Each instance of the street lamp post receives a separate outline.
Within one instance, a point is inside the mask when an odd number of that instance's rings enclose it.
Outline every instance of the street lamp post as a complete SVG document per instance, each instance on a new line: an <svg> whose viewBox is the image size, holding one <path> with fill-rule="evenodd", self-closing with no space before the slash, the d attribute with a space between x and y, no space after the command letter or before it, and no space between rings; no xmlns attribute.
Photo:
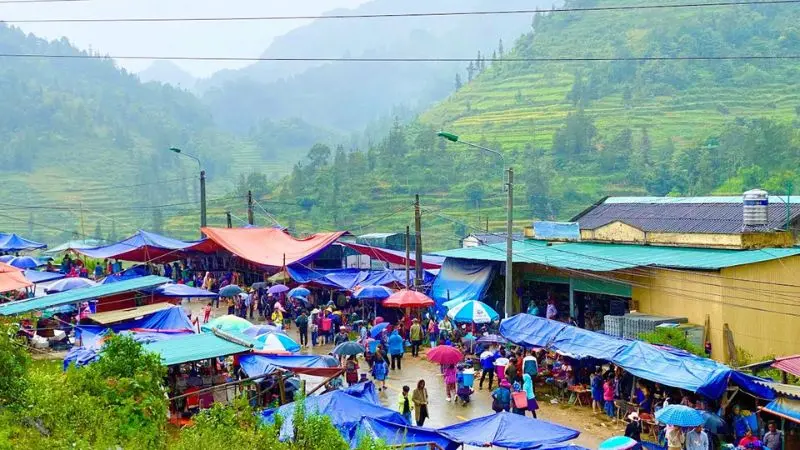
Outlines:
<svg viewBox="0 0 800 450"><path fill-rule="evenodd" d="M200 220L201 228L206 227L207 223L206 193L206 175L201 162L199 158L193 155L183 152L180 148L172 147L169 150L175 153L192 159L197 162L200 173L200 203L201 201ZM203 235L202 230L201 232L201 238Z"/></svg>
<svg viewBox="0 0 800 450"><path fill-rule="evenodd" d="M506 226L507 230L506 249L505 281L504 312L506 318L510 317L513 310L513 239L512 235L513 231L513 168L509 167L506 168L505 158L499 151L491 149L469 142L461 141L458 135L441 131L437 135L453 143L458 143L491 153L499 157L506 172L507 181L504 179L507 195L507 213Z"/></svg>

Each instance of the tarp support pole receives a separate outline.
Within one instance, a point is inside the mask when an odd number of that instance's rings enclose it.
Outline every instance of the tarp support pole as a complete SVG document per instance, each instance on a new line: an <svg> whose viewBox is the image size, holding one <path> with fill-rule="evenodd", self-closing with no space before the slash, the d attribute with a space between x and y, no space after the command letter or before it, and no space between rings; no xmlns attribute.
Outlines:
<svg viewBox="0 0 800 450"><path fill-rule="evenodd" d="M575 294L573 278L571 277L570 276L569 285L569 302L570 314L570 318L575 318L575 305L574 292Z"/></svg>

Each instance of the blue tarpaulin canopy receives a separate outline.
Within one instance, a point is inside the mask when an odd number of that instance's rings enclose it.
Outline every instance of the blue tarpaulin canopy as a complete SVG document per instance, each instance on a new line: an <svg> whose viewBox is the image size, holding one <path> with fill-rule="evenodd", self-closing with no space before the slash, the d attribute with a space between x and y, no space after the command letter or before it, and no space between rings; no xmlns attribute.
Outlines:
<svg viewBox="0 0 800 450"><path fill-rule="evenodd" d="M352 440L357 427L361 421L362 417L370 417L405 426L409 425L403 416L396 411L337 390L323 395L304 398L305 412L310 413L316 413L330 417L333 424L348 441ZM280 439L285 441L293 438L294 432L293 418L297 402L293 402L274 409L262 412L262 420L267 423L273 423L276 414L281 416L283 420L280 433Z"/></svg>
<svg viewBox="0 0 800 450"><path fill-rule="evenodd" d="M152 292L156 295L163 297L192 298L217 297L220 295L213 292L183 284L175 284L171 283L155 288Z"/></svg>
<svg viewBox="0 0 800 450"><path fill-rule="evenodd" d="M436 303L438 311L444 312L443 304L449 300L451 306L465 301L476 300L482 300L494 273L495 263L480 261L466 260L454 258L447 258L433 283L430 294Z"/></svg>
<svg viewBox="0 0 800 450"><path fill-rule="evenodd" d="M446 450L457 450L460 444L446 437L440 433L432 429L417 427L400 425L383 420L369 417L363 417L359 423L351 444L351 448L357 448L360 442L367 437L383 440L388 445L393 446L407 445L410 449L415 444L433 443L437 444L439 448Z"/></svg>
<svg viewBox="0 0 800 450"><path fill-rule="evenodd" d="M314 355L270 355L248 354L240 357L239 360L241 367L249 377L268 374L279 368L289 370L295 373L329 377L341 372L342 367L331 367L323 357Z"/></svg>
<svg viewBox="0 0 800 450"><path fill-rule="evenodd" d="M636 376L669 386L688 390L713 399L719 398L724 392L730 380L752 394L765 399L775 398L773 394L757 383L758 378L734 371L729 367L711 359L699 357L683 351L655 346L644 342L627 340L585 330L554 321L527 314L519 314L502 322L500 328L501 334L513 343L524 346L548 348L577 358L588 357L610 361Z"/></svg>
<svg viewBox="0 0 800 450"><path fill-rule="evenodd" d="M93 258L101 259L110 258L128 261L145 262L167 262L180 259L184 256L182 251L197 244L197 242L186 242L142 230L138 230L137 233L117 243L90 249L75 249L80 253Z"/></svg>
<svg viewBox="0 0 800 450"><path fill-rule="evenodd" d="M26 239L16 234L12 233L10 234L0 233L0 251L5 252L13 252L31 250L47 248L46 244L41 243Z"/></svg>
<svg viewBox="0 0 800 450"><path fill-rule="evenodd" d="M354 269L313 269L302 266L295 266L289 265L287 270L291 278L298 283L311 283L343 290L353 290L356 286L377 285L385 286L395 284L405 286L405 270L386 270L374 271ZM433 283L434 275L428 271L423 271L423 284Z"/></svg>
<svg viewBox="0 0 800 450"><path fill-rule="evenodd" d="M23 273L26 279L27 279L35 284L61 279L65 277L65 275L57 272L48 272L32 270L25 270Z"/></svg>
<svg viewBox="0 0 800 450"><path fill-rule="evenodd" d="M439 429L440 433L457 442L467 445L482 447L491 445L500 447L518 449L525 449L547 445L562 443L576 438L580 433L576 430L545 421L507 412L502 412L478 418Z"/></svg>
<svg viewBox="0 0 800 450"><path fill-rule="evenodd" d="M761 408L762 410L788 420L798 423L800 423L800 400L782 397L774 400L764 407Z"/></svg>

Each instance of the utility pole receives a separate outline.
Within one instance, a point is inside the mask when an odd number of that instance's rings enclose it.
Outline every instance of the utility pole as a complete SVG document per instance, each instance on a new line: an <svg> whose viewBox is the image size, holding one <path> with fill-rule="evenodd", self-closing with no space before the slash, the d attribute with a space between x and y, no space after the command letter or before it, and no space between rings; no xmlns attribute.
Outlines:
<svg viewBox="0 0 800 450"><path fill-rule="evenodd" d="M207 223L207 218L206 195L206 175L205 170L200 170L200 191L201 213L201 227L206 227Z"/></svg>
<svg viewBox="0 0 800 450"><path fill-rule="evenodd" d="M418 291L423 283L423 273L422 250L422 241L421 218L419 194L416 194L415 199L415 230L416 234L415 238L415 287Z"/></svg>
<svg viewBox="0 0 800 450"><path fill-rule="evenodd" d="M405 264L406 286L407 290L411 286L410 269L410 227L406 225L405 244Z"/></svg>
<svg viewBox="0 0 800 450"><path fill-rule="evenodd" d="M248 189L247 200L247 204L248 224L250 225L254 225L253 203L252 195L252 191Z"/></svg>
<svg viewBox="0 0 800 450"><path fill-rule="evenodd" d="M509 318L513 311L513 235L513 168L509 167L507 170L507 192L508 196L507 203L507 231L506 254L505 281L505 317Z"/></svg>
<svg viewBox="0 0 800 450"><path fill-rule="evenodd" d="M232 212L228 211L226 213L226 218L227 228L232 228L232 218L231 213Z"/></svg>

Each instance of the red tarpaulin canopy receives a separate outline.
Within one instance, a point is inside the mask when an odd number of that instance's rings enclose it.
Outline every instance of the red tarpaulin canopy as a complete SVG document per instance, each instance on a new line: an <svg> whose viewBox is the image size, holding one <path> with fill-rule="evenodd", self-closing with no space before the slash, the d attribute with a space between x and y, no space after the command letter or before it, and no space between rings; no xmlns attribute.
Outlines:
<svg viewBox="0 0 800 450"><path fill-rule="evenodd" d="M406 260L404 252L377 247L346 242L340 243L346 246L361 254L368 256L371 258L397 265L405 265ZM430 270L440 269L445 258L427 255L423 257L423 269ZM413 251L409 259L409 267L415 268L416 264Z"/></svg>
<svg viewBox="0 0 800 450"><path fill-rule="evenodd" d="M388 297L383 303L383 307L404 308L421 308L434 306L435 302L429 297L419 292L408 290L400 290Z"/></svg>
<svg viewBox="0 0 800 450"><path fill-rule="evenodd" d="M266 266L277 267L303 261L310 259L330 246L347 232L318 233L303 239L297 239L279 229L265 228L213 228L207 227L201 229L208 239L188 249L206 252L222 249L226 250L250 262Z"/></svg>
<svg viewBox="0 0 800 450"><path fill-rule="evenodd" d="M32 286L34 284L24 277L22 269L17 268L4 263L0 263L0 292L6 292L14 290L21 289Z"/></svg>

